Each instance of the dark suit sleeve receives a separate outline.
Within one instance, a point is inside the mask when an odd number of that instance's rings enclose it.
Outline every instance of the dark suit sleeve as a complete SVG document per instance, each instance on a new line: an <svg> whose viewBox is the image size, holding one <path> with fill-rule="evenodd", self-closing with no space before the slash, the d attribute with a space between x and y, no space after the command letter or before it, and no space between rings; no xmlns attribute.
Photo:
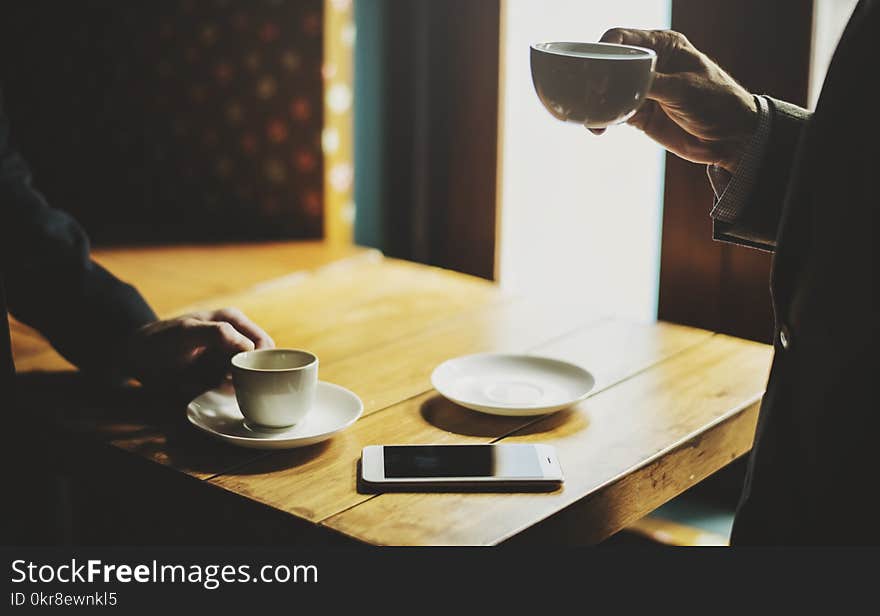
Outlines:
<svg viewBox="0 0 880 616"><path fill-rule="evenodd" d="M795 153L802 134L811 116L810 112L792 104L766 97L769 102L771 117L771 128L761 165L751 192L734 223L714 220L713 235L716 239L770 251L774 251L781 212L795 158Z"/></svg>
<svg viewBox="0 0 880 616"><path fill-rule="evenodd" d="M4 276L9 310L16 318L40 331L62 355L83 370L114 373L113 359L121 341L136 328L154 320L156 316L135 288L120 281L90 258L88 239L79 225L66 213L50 207L44 198L32 185L30 170L9 143L9 123L2 108L2 93L0 93L0 244L0 268Z"/></svg>

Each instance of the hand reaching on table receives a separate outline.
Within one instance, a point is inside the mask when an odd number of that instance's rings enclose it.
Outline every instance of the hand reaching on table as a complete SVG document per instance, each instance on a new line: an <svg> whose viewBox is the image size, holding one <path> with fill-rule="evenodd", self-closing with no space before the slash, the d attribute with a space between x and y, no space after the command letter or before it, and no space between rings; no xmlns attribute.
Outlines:
<svg viewBox="0 0 880 616"><path fill-rule="evenodd" d="M228 375L230 358L238 352L256 349L273 348L275 344L269 335L240 311L234 308L226 308L219 310L193 313L167 320L155 321L135 331L125 346L122 369L126 375L137 379L147 386L191 392L200 392L220 385Z"/></svg>
<svg viewBox="0 0 880 616"><path fill-rule="evenodd" d="M704 164L717 164L733 174L745 145L757 127L758 110L753 96L712 60L693 46L684 35L673 31L654 31L613 28L601 37L602 42L633 45L653 49L658 55L654 81L643 105L628 123L641 130L669 151L689 161ZM592 131L600 135L604 129Z"/></svg>

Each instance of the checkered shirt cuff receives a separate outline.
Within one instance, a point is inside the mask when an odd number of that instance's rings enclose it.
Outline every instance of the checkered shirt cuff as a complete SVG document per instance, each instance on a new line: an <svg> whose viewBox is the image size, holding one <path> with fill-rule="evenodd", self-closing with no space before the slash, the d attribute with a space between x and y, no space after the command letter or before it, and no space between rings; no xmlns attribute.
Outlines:
<svg viewBox="0 0 880 616"><path fill-rule="evenodd" d="M756 94L755 98L758 109L758 125L740 160L737 165L735 173L731 174L715 164L707 166L707 174L715 195L715 202L710 214L713 219L727 223L735 223L744 208L755 183L760 165L763 158L770 132L771 116L769 104L765 97Z"/></svg>

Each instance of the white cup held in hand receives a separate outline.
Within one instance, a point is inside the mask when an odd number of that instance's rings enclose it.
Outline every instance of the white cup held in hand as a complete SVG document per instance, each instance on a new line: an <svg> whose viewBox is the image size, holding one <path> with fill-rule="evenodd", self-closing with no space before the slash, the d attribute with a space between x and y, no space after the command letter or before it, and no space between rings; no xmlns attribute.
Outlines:
<svg viewBox="0 0 880 616"><path fill-rule="evenodd" d="M575 123L590 128L602 128L625 121L634 115L645 99L653 80L657 54L652 50L633 46L604 43L548 42L532 45L530 51L532 79L538 97L545 108L558 120Z"/></svg>

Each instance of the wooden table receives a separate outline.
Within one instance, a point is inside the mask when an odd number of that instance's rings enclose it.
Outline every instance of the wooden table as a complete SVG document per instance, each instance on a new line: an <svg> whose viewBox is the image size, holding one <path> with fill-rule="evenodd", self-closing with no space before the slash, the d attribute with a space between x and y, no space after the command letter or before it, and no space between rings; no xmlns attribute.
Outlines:
<svg viewBox="0 0 880 616"><path fill-rule="evenodd" d="M276 453L238 449L209 439L183 421L183 403L153 399L139 389L109 392L69 385L70 375L32 372L65 370L67 365L32 332L14 323L13 334L17 364L35 414L57 426L71 456L64 464L91 459L92 489L104 494L111 480L117 503L112 526L152 503L151 523L164 530L154 540L168 539L169 528L187 527L184 540L225 543L216 533L237 529L239 541L292 542L354 541L382 545L483 545L524 542L577 544L601 541L749 451L772 350L768 346L663 322L635 323L597 315L576 302L510 296L491 283L456 273L387 258L374 251L312 243L268 245L98 251L96 258L123 278L137 284L163 316L201 307L238 306L267 329L279 346L307 347L321 357L321 378L354 390L364 401L364 416L351 428L322 445ZM558 451L567 481L553 493L506 494L360 494L356 487L356 464L364 445L397 443L551 443ZM589 398L571 409L537 419L484 416L451 404L430 388L429 375L435 366L449 357L483 351L531 352L577 362L592 371L598 383ZM198 519L214 521L210 535L197 538Z"/></svg>

